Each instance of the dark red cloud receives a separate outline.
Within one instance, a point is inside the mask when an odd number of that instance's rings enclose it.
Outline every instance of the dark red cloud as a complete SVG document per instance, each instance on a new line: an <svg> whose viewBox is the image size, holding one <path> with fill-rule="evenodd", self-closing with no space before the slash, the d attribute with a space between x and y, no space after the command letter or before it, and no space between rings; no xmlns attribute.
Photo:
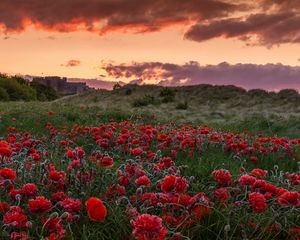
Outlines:
<svg viewBox="0 0 300 240"><path fill-rule="evenodd" d="M195 85L205 83L220 85L234 85L243 87L247 89L260 88L268 90L276 90L286 88L294 88L300 91L300 67L295 67L279 64L267 64L263 65L249 64L238 64L232 65L225 62L215 65L208 65L202 66L197 62L191 62L181 65L156 62L147 62L143 63L123 64L118 65L110 64L103 66L103 69L107 71L107 75L116 79L125 81L127 79L137 79L139 84L151 80L156 80L161 85L175 86L182 85Z"/></svg>
<svg viewBox="0 0 300 240"><path fill-rule="evenodd" d="M72 59L74 60L70 60L64 65L61 66L70 67L75 67L80 65L81 63L81 61L77 60L76 60Z"/></svg>
<svg viewBox="0 0 300 240"><path fill-rule="evenodd" d="M239 9L245 8L243 6L219 0L190 0L186 1L178 0L25 0L0 0L0 22L5 31L22 31L30 25L46 30L51 31L71 32L81 29L103 33L110 30L127 29L134 29L138 31L156 31L166 26L173 24L225 16Z"/></svg>

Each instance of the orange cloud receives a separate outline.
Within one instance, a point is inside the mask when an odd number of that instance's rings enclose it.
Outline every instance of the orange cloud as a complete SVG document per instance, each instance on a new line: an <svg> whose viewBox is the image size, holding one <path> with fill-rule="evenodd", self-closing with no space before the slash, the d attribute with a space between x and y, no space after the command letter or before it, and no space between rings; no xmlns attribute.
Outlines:
<svg viewBox="0 0 300 240"><path fill-rule="evenodd" d="M70 60L64 65L61 66L70 67L75 67L80 65L82 63L78 60Z"/></svg>

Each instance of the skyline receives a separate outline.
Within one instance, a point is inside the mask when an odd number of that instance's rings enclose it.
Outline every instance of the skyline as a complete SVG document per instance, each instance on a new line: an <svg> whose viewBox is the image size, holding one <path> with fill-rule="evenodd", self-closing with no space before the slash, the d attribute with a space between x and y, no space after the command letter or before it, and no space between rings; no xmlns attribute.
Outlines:
<svg viewBox="0 0 300 240"><path fill-rule="evenodd" d="M0 72L11 74L24 74L40 76L54 75L72 78L97 79L108 81L122 81L141 80L145 83L156 83L169 81L169 85L180 84L211 83L234 84L247 88L263 86L261 88L281 88L285 86L300 89L300 25L300 1L296 0L277 1L259 0L248 3L247 1L192 0L188 1L170 0L143 1L129 0L75 0L47 1L29 0L25 3L19 0L2 0L0 4L0 51L4 57L0 59ZM242 73L234 71L235 75L227 74L228 78L216 79L216 73L196 79L193 71L184 71L178 74L179 69L183 70L191 63L195 63L198 74L205 69L218 69L228 63L231 69L242 69L251 66L256 70L256 79L252 83L245 79L241 79ZM134 74L128 70L138 66L149 66L144 71ZM174 71L166 70L164 66L172 66L177 68L176 77ZM121 70L125 71L118 75L114 73ZM281 74L269 76L273 72ZM155 68L148 68L156 63ZM280 76L287 79L276 79ZM271 72L269 66L273 66ZM110 72L107 71L109 65Z"/></svg>

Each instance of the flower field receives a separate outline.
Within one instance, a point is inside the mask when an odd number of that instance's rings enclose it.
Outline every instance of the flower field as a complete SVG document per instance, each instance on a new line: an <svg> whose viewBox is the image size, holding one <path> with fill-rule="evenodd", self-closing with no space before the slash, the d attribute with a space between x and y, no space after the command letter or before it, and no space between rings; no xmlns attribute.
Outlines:
<svg viewBox="0 0 300 240"><path fill-rule="evenodd" d="M70 127L63 124L58 124L56 112L48 112L47 123L40 132L25 131L21 126L22 119L14 118L10 119L10 124L0 136L0 239L24 240L29 239L136 239L140 240L231 239L300 239L300 139L292 139L273 136L254 135L247 132L235 133L216 130L204 125L199 126L167 124L161 123L154 118L150 120L138 117L122 121L102 121L100 117L94 125L82 125L76 124Z"/></svg>

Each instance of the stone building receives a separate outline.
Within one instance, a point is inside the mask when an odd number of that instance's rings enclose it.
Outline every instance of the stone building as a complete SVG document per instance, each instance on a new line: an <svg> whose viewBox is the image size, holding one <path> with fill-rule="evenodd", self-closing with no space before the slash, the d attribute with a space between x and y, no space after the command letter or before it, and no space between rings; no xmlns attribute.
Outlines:
<svg viewBox="0 0 300 240"><path fill-rule="evenodd" d="M85 82L68 82L66 77L63 78L55 76L50 76L48 77L36 77L31 81L36 81L52 87L56 90L57 90L60 95L71 95L84 92L90 89L86 84Z"/></svg>

